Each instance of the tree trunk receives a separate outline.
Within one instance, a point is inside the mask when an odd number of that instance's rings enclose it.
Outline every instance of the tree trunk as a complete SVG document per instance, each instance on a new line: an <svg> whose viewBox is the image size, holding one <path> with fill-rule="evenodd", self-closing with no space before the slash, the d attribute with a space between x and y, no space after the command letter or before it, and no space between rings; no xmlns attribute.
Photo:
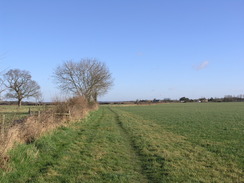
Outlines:
<svg viewBox="0 0 244 183"><path fill-rule="evenodd" d="M22 100L22 99L18 99L18 105L20 108Z"/></svg>
<svg viewBox="0 0 244 183"><path fill-rule="evenodd" d="M94 103L95 102L97 102L97 92L95 92L93 96Z"/></svg>

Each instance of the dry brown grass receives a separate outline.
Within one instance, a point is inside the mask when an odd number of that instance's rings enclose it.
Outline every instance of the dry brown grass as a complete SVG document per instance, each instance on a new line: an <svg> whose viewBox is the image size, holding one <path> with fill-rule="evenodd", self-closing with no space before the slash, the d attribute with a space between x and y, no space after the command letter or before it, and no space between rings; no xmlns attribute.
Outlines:
<svg viewBox="0 0 244 183"><path fill-rule="evenodd" d="M89 111L94 110L98 108L98 104L88 104L86 100L82 97L75 97L62 102L60 101L56 101L54 107L45 111L43 111L36 115L28 117L29 118L24 119L22 123L16 124L7 129L4 134L0 134L1 137L0 142L0 168L5 168L8 161L7 151L11 149L17 143L31 143L45 133L54 129L60 126L66 125L70 123L78 120L83 118L87 115Z"/></svg>

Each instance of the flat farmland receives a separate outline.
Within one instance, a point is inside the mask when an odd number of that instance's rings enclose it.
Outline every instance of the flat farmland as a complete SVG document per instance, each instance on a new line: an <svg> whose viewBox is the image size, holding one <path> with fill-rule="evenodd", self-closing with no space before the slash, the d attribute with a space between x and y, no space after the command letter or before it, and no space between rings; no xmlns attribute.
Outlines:
<svg viewBox="0 0 244 183"><path fill-rule="evenodd" d="M176 158L186 162L186 164L175 165L177 162L173 160L170 164L174 167L174 171L189 171L189 175L198 169L196 166L204 166L195 174L200 174L206 171L206 174L202 180L207 180L207 177L211 178L207 181L218 180L217 172L215 175L211 175L210 171L220 171L224 174L229 174L233 176L235 171L243 174L244 166L244 103L181 103L177 104L166 104L146 106L134 106L118 107L119 110L125 111L129 114L139 116L142 120L146 120L153 125L159 126L162 130L162 137L161 141L165 146L164 151L171 149L168 153L176 153ZM172 134L172 142L167 143L163 137L165 132ZM173 141L178 138L180 142L176 143ZM199 157L192 157L199 153ZM219 164L217 167L213 166Z"/></svg>
<svg viewBox="0 0 244 183"><path fill-rule="evenodd" d="M10 172L0 171L0 182L35 182L146 182L235 182L244 182L243 172L244 166L244 132L244 103L185 103L183 104L165 104L145 106L103 106L98 110L90 114L87 118L67 126L56 129L54 132L42 137L31 144L22 144L13 149L10 153Z"/></svg>
<svg viewBox="0 0 244 183"><path fill-rule="evenodd" d="M3 117L4 119L5 125L6 127L11 125L11 124L28 116L29 114L29 109L31 112L35 112L44 110L47 107L39 106L24 106L19 107L15 105L0 105L0 126L3 121Z"/></svg>

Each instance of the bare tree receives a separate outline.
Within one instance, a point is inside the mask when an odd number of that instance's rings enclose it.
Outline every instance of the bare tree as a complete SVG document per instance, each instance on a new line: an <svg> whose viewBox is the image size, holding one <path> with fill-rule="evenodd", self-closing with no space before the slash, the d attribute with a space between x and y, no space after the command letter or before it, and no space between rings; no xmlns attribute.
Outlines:
<svg viewBox="0 0 244 183"><path fill-rule="evenodd" d="M79 62L69 61L64 62L62 65L57 67L54 73L54 77L59 87L62 91L71 93L75 95L80 95L85 97L89 102L93 101L97 102L97 97L102 95L106 93L113 83L110 72L109 71L105 64L94 59L83 59Z"/></svg>
<svg viewBox="0 0 244 183"><path fill-rule="evenodd" d="M21 103L24 98L29 98L34 97L32 98L37 98L41 96L40 87L37 83L37 82L31 79L32 78L29 72L24 70L14 69L15 70L10 69L7 73L4 74L4 78L6 89L7 87L8 92L6 95L7 98L13 98L18 100L18 106L21 106Z"/></svg>

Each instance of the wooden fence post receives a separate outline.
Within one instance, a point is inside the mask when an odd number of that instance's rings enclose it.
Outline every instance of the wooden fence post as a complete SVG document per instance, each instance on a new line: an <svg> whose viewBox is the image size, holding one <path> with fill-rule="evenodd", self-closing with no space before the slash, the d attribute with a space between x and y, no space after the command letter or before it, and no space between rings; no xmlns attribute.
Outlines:
<svg viewBox="0 0 244 183"><path fill-rule="evenodd" d="M4 138L5 134L4 135L5 131L5 115L2 115L2 123L1 130L2 138Z"/></svg>
<svg viewBox="0 0 244 183"><path fill-rule="evenodd" d="M71 111L69 109L68 114L69 118L67 119L71 120Z"/></svg>

